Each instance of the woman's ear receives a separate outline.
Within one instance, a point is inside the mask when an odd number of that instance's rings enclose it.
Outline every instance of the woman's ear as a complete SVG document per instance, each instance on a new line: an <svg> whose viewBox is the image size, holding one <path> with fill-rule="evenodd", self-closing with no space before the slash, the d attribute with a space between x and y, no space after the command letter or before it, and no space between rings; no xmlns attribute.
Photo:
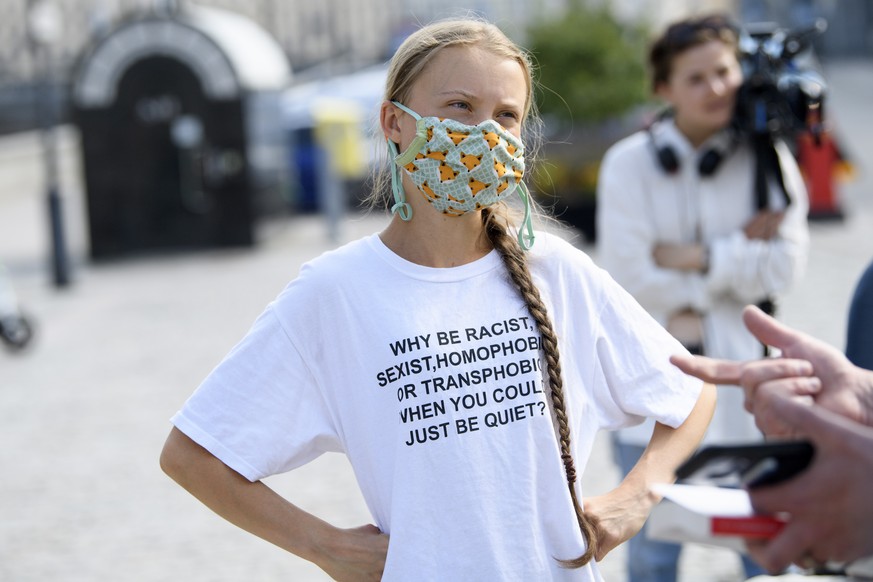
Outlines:
<svg viewBox="0 0 873 582"><path fill-rule="evenodd" d="M382 102L380 113L380 123L382 131L385 137L396 144L400 143L401 132L399 122L400 109L394 105L389 101L386 100Z"/></svg>

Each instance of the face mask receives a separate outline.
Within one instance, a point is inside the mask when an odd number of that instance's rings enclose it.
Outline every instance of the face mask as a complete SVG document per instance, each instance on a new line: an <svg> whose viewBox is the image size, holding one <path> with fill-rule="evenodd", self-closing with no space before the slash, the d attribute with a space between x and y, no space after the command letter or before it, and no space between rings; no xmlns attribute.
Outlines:
<svg viewBox="0 0 873 582"><path fill-rule="evenodd" d="M400 178L401 167L428 201L438 210L448 215L458 216L493 205L517 190L525 205L525 218L519 233L519 242L524 249L530 249L534 240L530 214L530 196L522 180L525 167L523 143L494 120L488 120L472 127L454 120L435 117L423 117L398 102L391 102L416 119L416 137L401 155L393 141L387 140L395 164L392 170L392 187L395 203L391 210L405 220L411 220L412 210L406 201Z"/></svg>

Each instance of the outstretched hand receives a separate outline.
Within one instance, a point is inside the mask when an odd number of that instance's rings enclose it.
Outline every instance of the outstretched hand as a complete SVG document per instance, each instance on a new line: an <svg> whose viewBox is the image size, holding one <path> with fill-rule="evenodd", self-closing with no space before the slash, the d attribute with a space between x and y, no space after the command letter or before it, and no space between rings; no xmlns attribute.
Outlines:
<svg viewBox="0 0 873 582"><path fill-rule="evenodd" d="M873 373L868 374L856 367L837 349L808 335L785 326L756 307L748 306L742 315L747 328L763 343L778 348L783 357L744 362L736 362L697 356L673 356L670 361L686 373L716 384L729 384L742 386L745 392L745 408L755 415L757 424L765 434L772 436L792 436L796 433L781 422L771 409L772 397L779 395L805 403L814 403L843 416L869 426L873 426Z"/></svg>
<svg viewBox="0 0 873 582"><path fill-rule="evenodd" d="M737 362L698 356L672 356L670 361L685 373L715 384L742 386L745 392L744 408L754 415L756 424L763 433L771 437L791 438L797 436L770 408L770 398L775 395L792 398L801 403L810 404L821 391L821 381L812 375L813 367L807 360L787 359L780 358L745 362Z"/></svg>

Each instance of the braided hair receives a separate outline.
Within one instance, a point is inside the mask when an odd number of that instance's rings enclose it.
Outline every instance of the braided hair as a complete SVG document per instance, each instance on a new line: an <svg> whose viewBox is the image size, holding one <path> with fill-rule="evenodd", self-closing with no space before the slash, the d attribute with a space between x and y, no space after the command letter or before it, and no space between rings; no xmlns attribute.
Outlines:
<svg viewBox="0 0 873 582"><path fill-rule="evenodd" d="M493 207L482 211L483 221L488 238L501 257L514 284L518 290L535 322L543 342L549 390L554 418L557 423L560 450L572 502L579 526L588 543L585 553L578 558L558 561L566 568L578 568L592 560L596 551L600 532L598 519L584 512L578 499L575 484L577 476L571 452L571 437L565 402L557 337L545 306L530 274L525 254L515 237L508 235L507 220Z"/></svg>

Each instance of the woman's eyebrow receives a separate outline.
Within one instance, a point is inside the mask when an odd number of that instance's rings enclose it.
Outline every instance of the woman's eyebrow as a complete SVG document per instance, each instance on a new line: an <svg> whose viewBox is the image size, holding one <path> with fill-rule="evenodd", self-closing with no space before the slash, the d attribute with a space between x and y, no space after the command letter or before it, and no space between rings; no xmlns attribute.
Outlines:
<svg viewBox="0 0 873 582"><path fill-rule="evenodd" d="M474 94L468 91L461 89L450 89L446 90L437 92L437 95L444 96L459 96L471 99L475 98Z"/></svg>

